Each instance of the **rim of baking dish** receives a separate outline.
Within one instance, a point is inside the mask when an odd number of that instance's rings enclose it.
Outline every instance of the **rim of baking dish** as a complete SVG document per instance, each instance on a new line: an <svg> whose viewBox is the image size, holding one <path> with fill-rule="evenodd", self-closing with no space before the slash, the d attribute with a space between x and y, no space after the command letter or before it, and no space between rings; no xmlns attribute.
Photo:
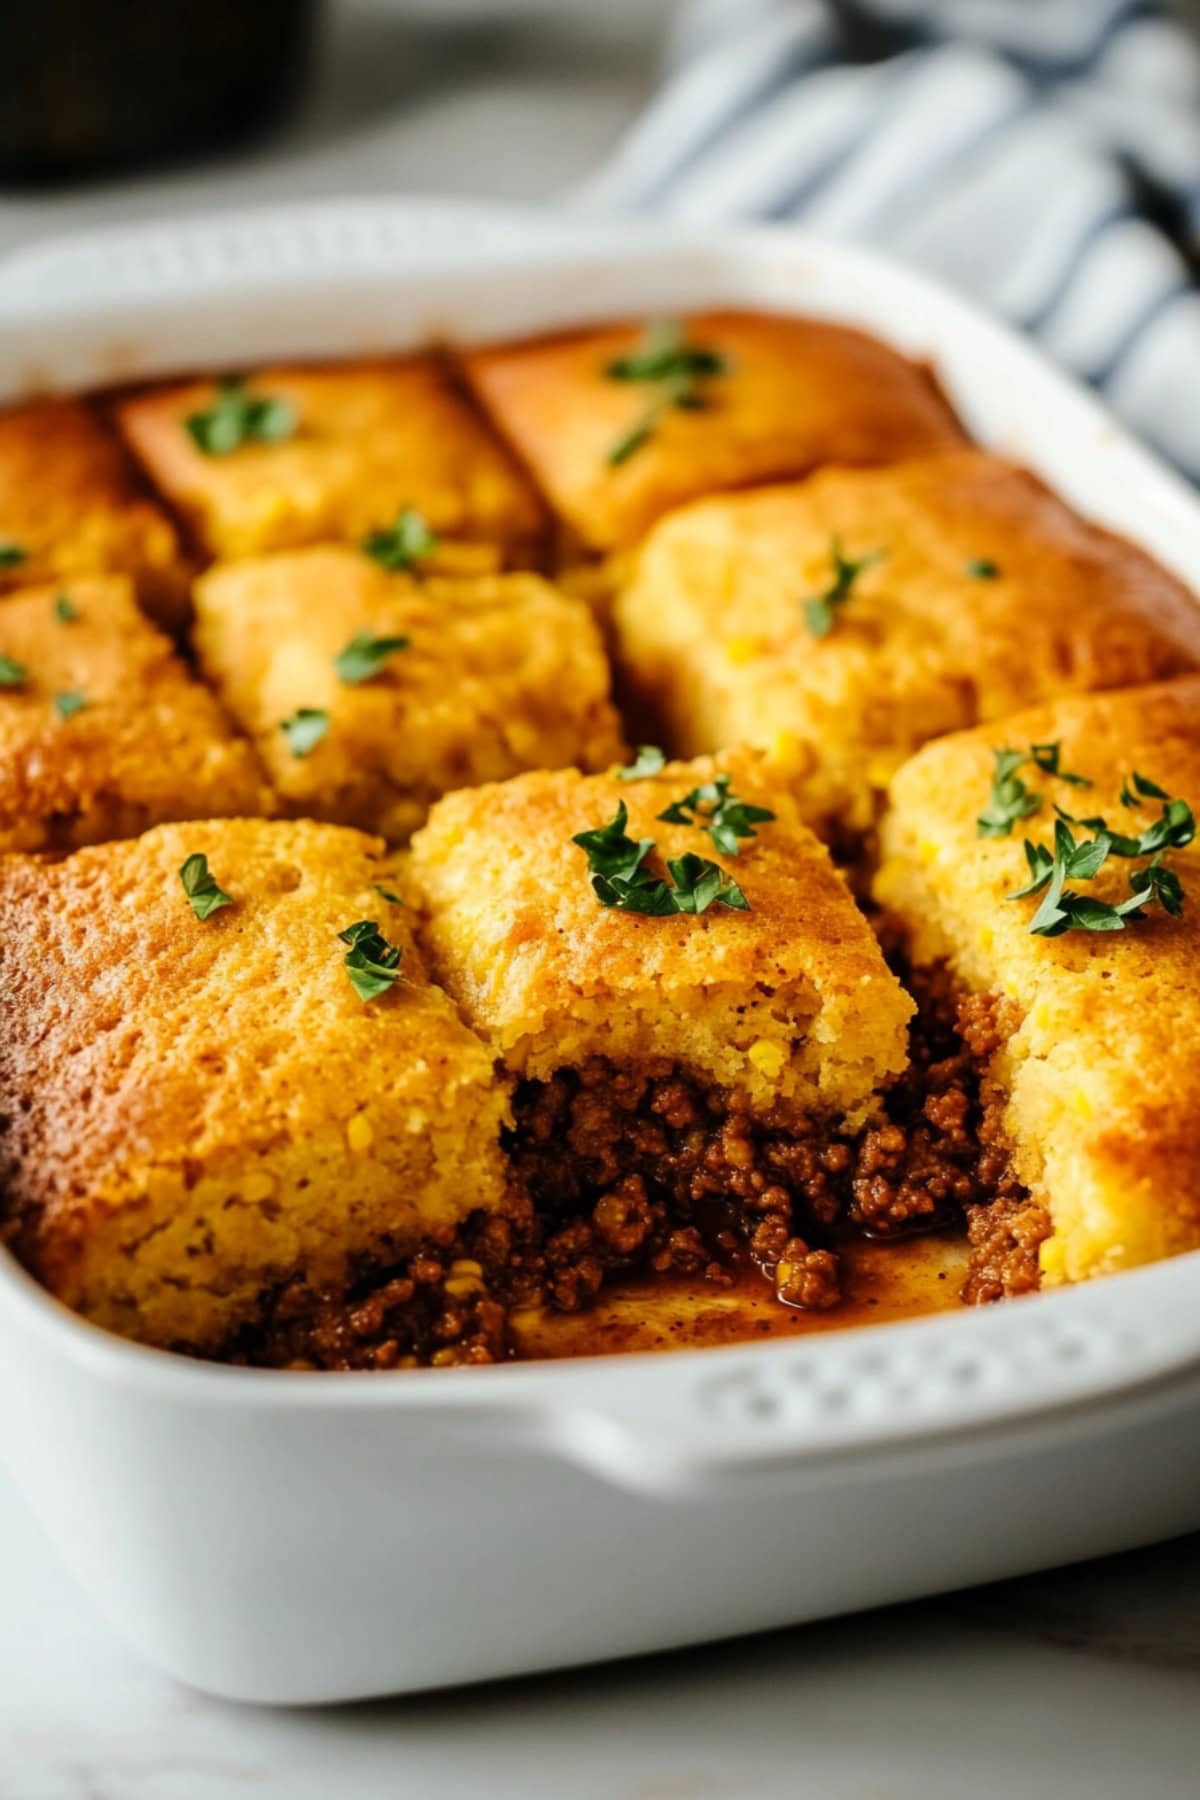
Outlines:
<svg viewBox="0 0 1200 1800"><path fill-rule="evenodd" d="M1200 504L1183 481L1128 436L1095 401L1015 335L942 287L873 253L776 227L697 231L435 199L345 200L100 229L19 252L0 265L0 396L94 386L187 368L402 347L428 339L503 336L618 315L727 303L822 315L858 324L931 361L962 414L984 440L1039 467L1066 498L1140 540L1194 586L1200 586ZM981 1448L991 1431L1041 1423L1061 1436L1104 1406L1128 1400L1144 1410L1181 1378L1200 1376L1200 1253L999 1305L754 1344L386 1375L234 1369L132 1344L79 1319L47 1294L7 1252L0 1252L0 1328L91 1378L182 1404L265 1407L275 1412L398 1409L478 1434L492 1430L573 1459L623 1486L675 1492L766 1471L839 1467L862 1454L964 1442Z"/></svg>

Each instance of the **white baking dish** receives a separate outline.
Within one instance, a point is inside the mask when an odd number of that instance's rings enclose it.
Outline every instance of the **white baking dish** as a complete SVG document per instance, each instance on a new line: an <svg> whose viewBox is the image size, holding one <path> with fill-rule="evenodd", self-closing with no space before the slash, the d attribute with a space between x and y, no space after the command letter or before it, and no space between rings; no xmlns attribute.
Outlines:
<svg viewBox="0 0 1200 1800"><path fill-rule="evenodd" d="M111 1339L61 1310L10 1260L0 1257L0 1450L77 1575L126 1636L180 1677L221 1694L262 1701L336 1700L545 1668L779 1625L1095 1554L1200 1526L1200 1259L1194 1256L1081 1289L910 1323L690 1354L373 1376L258 1373L192 1363ZM858 322L933 362L957 406L981 439L1024 458L1085 511L1139 540L1200 587L1200 506L1183 486L1023 344L946 293L865 254L772 231L688 235L430 203L349 204L110 232L25 254L0 274L0 392L92 385L144 374L538 329L610 314L644 316L714 302L803 311Z"/></svg>

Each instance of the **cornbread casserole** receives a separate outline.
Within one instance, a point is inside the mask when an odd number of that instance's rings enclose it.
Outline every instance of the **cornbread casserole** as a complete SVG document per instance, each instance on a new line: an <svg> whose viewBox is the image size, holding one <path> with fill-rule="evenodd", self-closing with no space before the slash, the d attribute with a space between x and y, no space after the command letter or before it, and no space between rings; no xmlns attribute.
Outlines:
<svg viewBox="0 0 1200 1800"><path fill-rule="evenodd" d="M214 1347L261 1308L263 1296L301 1267L313 1282L341 1277L356 1258L396 1257L465 1215L499 1205L505 1179L497 1140L509 1101L488 1052L425 973L405 906L383 896L398 878L380 840L324 824L234 821L160 826L138 840L84 849L55 864L17 855L0 861L0 899L6 924L0 955L8 1006L0 1060L6 1119L0 1159L17 1247L54 1293L98 1323L151 1343ZM404 970L382 1003L364 1004L344 976L338 933L369 917L381 925ZM200 854L232 900L202 919L186 904L177 871Z"/></svg>
<svg viewBox="0 0 1200 1800"><path fill-rule="evenodd" d="M146 612L171 629L186 619L188 571L171 519L146 494L119 439L84 401L54 398L0 411L0 590L112 571L132 577Z"/></svg>
<svg viewBox="0 0 1200 1800"><path fill-rule="evenodd" d="M1163 816L1165 801L1138 791L1133 770L1171 796L1200 794L1200 678L1109 695L1067 698L988 728L951 736L927 747L900 771L892 785L876 889L879 902L906 922L912 960L925 968L945 967L966 992L994 997L1001 1027L986 1077L1004 1097L1002 1123L1018 1178L1045 1216L1039 1261L1045 1282L1075 1281L1200 1247L1200 1189L1191 1134L1192 1109L1200 1104L1200 928L1191 901L1200 857L1186 827L1171 838L1170 863L1188 893L1179 916L1150 901L1135 927L1032 935L1039 898L1007 899L1031 880L1022 842L1051 839L1055 807L1089 816L1070 829L1079 843L1098 834L1090 820L1103 817L1112 832L1136 838ZM1031 766L1027 785L1040 806L1007 835L978 837L977 816L992 781L996 747L1059 743L1062 767L1089 780L1086 790ZM1088 896L1113 906L1130 898L1133 863L1126 854L1110 854L1094 876L1070 881Z"/></svg>
<svg viewBox="0 0 1200 1800"><path fill-rule="evenodd" d="M618 1067L672 1062L706 1085L742 1095L754 1111L804 1119L817 1114L854 1127L876 1110L879 1094L903 1070L910 1001L887 969L873 934L822 846L763 779L760 757L743 753L689 764L671 764L645 778L536 772L499 785L460 791L440 802L413 844L413 875L427 913L426 940L435 970L470 1022L518 1077L537 1082L601 1056ZM697 824L655 823L673 801L724 772L738 797L775 810L735 857L717 854L717 865L738 882L749 907L663 919L598 905L572 835L582 826L601 825L625 804L630 838L655 837L658 863L712 847Z"/></svg>
<svg viewBox="0 0 1200 1800"><path fill-rule="evenodd" d="M479 350L464 357L464 369L484 405L534 473L561 517L587 547L598 551L632 543L667 510L703 493L804 474L822 463L880 464L963 444L962 431L927 373L861 332L820 321L716 311L687 318L672 342L624 324Z"/></svg>
<svg viewBox="0 0 1200 1800"><path fill-rule="evenodd" d="M391 522L400 508L416 508L440 537L499 545L510 559L523 562L534 552L543 529L543 509L532 488L478 415L460 399L445 368L432 358L410 358L321 368L279 367L256 372L247 392L275 409L260 435L252 425L234 455L206 453L195 440L204 430L187 422L208 419L220 405L223 391L208 381L144 391L118 405L117 420L130 447L209 556L237 557L339 539L354 541Z"/></svg>
<svg viewBox="0 0 1200 1800"><path fill-rule="evenodd" d="M390 573L359 551L335 545L217 565L196 583L196 649L202 668L240 725L252 736L276 789L292 812L378 830L393 841L407 840L439 793L537 767L604 767L621 753L621 726L609 697L609 669L596 627L584 604L560 594L537 575L518 573L457 580ZM283 726L303 713L326 721L326 729L310 750ZM343 651L358 635L387 648L374 659L348 665Z"/></svg>
<svg viewBox="0 0 1200 1800"><path fill-rule="evenodd" d="M895 768L929 738L1005 715L1042 698L1154 680L1200 667L1200 610L1187 592L1140 550L1082 522L1026 472L972 449L877 471L830 469L801 484L700 500L668 517L652 531L612 612L618 655L628 686L682 753L697 754L742 741L771 747L786 767L806 817L826 834L868 831Z"/></svg>
<svg viewBox="0 0 1200 1800"><path fill-rule="evenodd" d="M5 679L0 696L0 850L58 850L135 835L156 823L185 817L270 813L275 803L251 745L234 736L217 701L189 672L168 639L140 615L128 579L102 576L75 580L67 587L37 587L0 597L0 651Z"/></svg>
<svg viewBox="0 0 1200 1800"><path fill-rule="evenodd" d="M43 402L0 416L1 569L0 685L0 1232L54 1294L103 1325L164 1348L268 1367L393 1369L752 1336L1003 1297L1200 1247L1200 1194L1188 1141L1200 751L1200 620L1195 599L1141 550L1078 517L1029 473L970 445L930 374L861 332L814 321L714 312L467 351L171 382L105 401L154 492L147 498L97 402ZM612 617L546 579L555 513L560 580L595 601L618 583ZM178 646L141 616L173 590ZM174 518L200 566L188 599Z"/></svg>

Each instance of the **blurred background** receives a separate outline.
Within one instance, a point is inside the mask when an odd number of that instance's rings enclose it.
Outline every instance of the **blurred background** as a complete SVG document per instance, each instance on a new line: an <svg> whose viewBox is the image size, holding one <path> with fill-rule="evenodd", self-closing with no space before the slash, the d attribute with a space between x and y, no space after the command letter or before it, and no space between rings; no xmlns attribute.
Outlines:
<svg viewBox="0 0 1200 1800"><path fill-rule="evenodd" d="M6 103L0 111L0 254L43 236L121 220L323 196L418 192L564 204L596 214L666 215L700 226L763 218L874 244L952 283L1030 334L1195 480L1200 469L1200 0L252 0L43 0L0 8Z"/></svg>

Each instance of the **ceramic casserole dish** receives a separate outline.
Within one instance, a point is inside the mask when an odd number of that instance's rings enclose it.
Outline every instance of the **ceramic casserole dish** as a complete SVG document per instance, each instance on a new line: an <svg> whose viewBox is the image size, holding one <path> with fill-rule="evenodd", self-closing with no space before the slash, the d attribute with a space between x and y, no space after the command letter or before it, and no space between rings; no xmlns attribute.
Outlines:
<svg viewBox="0 0 1200 1800"><path fill-rule="evenodd" d="M385 1375L280 1373L203 1364L108 1337L55 1304L12 1259L0 1255L0 1453L67 1562L120 1632L176 1676L220 1695L273 1704L341 1701L650 1651L876 1605L1126 1547L1200 1526L1200 1253L1075 1289L915 1321L721 1349ZM1083 512L1141 543L1193 587L1200 586L1200 507L1186 488L1023 343L949 294L863 252L770 230L686 234L436 203L345 203L124 229L27 252L0 273L0 399L182 371L525 334L576 323L718 305L801 313L857 324L933 365L951 400L979 441L1024 461Z"/></svg>

